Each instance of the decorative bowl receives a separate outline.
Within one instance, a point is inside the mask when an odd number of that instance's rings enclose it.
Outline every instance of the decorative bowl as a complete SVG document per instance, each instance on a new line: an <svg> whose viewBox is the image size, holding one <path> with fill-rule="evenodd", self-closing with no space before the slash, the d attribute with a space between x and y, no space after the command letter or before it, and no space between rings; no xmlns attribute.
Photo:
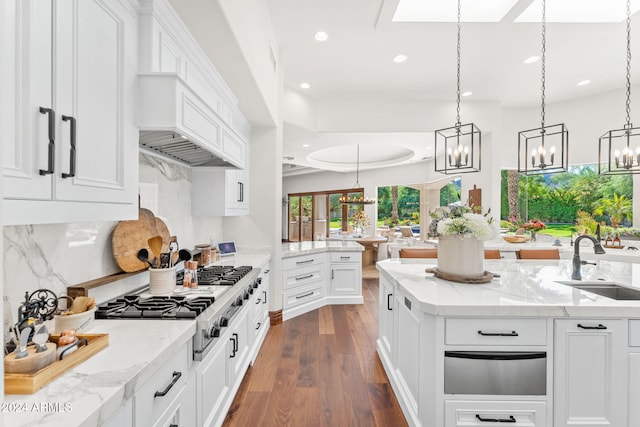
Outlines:
<svg viewBox="0 0 640 427"><path fill-rule="evenodd" d="M520 235L509 235L507 236L503 236L504 240L510 243L524 243L529 241L530 240L530 236Z"/></svg>

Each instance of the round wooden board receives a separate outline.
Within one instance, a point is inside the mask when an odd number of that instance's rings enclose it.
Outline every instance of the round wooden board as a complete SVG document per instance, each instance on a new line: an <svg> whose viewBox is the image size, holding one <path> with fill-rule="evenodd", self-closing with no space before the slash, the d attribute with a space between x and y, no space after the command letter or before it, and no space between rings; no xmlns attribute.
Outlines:
<svg viewBox="0 0 640 427"><path fill-rule="evenodd" d="M161 218L155 217L155 224L157 232L156 236L157 235L161 236L163 241L162 248L162 252L165 253L169 252L169 247L171 240L171 236L168 228L166 224Z"/></svg>
<svg viewBox="0 0 640 427"><path fill-rule="evenodd" d="M155 218L151 212L152 220L147 213L142 211L152 212L145 209L140 209L141 213L138 220L120 221L113 230L112 237L112 249L114 258L118 266L125 272L133 272L145 269L149 266L137 258L138 251L143 248L149 249L148 240L157 235L157 229L155 223Z"/></svg>
<svg viewBox="0 0 640 427"><path fill-rule="evenodd" d="M426 268L425 272L434 274L437 277L445 280L459 282L459 283L476 284L481 284L490 282L494 277L499 277L499 275L495 275L488 271L484 272L483 276L477 277L469 277L446 273L440 271L436 268Z"/></svg>

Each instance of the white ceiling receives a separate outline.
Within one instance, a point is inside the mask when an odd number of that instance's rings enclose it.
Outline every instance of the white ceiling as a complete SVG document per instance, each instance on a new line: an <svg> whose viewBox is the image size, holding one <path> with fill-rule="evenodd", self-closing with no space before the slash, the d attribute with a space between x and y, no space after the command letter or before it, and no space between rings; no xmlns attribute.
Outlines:
<svg viewBox="0 0 640 427"><path fill-rule="evenodd" d="M408 99L429 102L454 102L456 94L456 43L455 0L419 0L418 3L445 3L454 7L453 22L391 22L399 0L267 0L283 60L285 86L317 101L334 99ZM461 101L493 101L507 107L531 107L540 104L541 63L523 64L524 59L541 53L541 26L539 22L515 22L521 14L523 21L531 20L541 9L538 0L490 0L508 6L497 15L504 16L499 22L462 22L462 47L461 91L471 91L473 95ZM557 8L559 3L568 4L576 0L548 0L547 6L546 103L558 102L621 88L625 86L626 34L625 22L585 23L560 23L552 21L574 19L579 15L592 20L591 7L602 6L624 18L624 0L580 0L579 7L567 15L566 8ZM350 135L353 141L343 138L327 139L328 135L314 135L292 126L285 126L284 156L295 157L284 162L335 170L344 170L345 162L337 162L332 166L316 162L324 154L301 148L302 141L320 138L325 142L320 147L355 145L367 139L355 132ZM414 134L405 143L396 138L396 144L416 152L414 161L425 158L425 136L418 141ZM465 21L465 7L486 8L489 0L463 0L462 20ZM315 41L314 33L325 30L329 38L323 42ZM396 63L391 59L398 54L408 55L407 62ZM634 56L632 70L639 70L640 64ZM309 82L310 89L300 89L301 82ZM576 84L585 79L592 81L583 87ZM640 1L633 0L632 7L638 9ZM598 13L604 19L612 19L608 14ZM291 168L293 173L300 173L300 168ZM446 15L432 20L447 20ZM356 157L352 154L351 170ZM453 121L440 127L453 126ZM635 84L640 78L633 77Z"/></svg>

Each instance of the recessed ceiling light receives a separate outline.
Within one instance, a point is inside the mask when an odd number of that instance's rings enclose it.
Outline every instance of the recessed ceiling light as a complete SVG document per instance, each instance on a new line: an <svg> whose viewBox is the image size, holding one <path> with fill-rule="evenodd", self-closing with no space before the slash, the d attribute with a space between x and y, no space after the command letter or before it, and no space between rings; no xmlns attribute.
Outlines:
<svg viewBox="0 0 640 427"><path fill-rule="evenodd" d="M399 63L405 62L408 58L408 56L403 54L397 54L393 59L394 62Z"/></svg>
<svg viewBox="0 0 640 427"><path fill-rule="evenodd" d="M528 64L534 63L538 61L541 58L538 56L534 56L536 55L529 57L524 60L523 63Z"/></svg>
<svg viewBox="0 0 640 427"><path fill-rule="evenodd" d="M307 148L311 146L308 144L303 144L302 147Z"/></svg>
<svg viewBox="0 0 640 427"><path fill-rule="evenodd" d="M322 31L319 31L315 33L314 38L318 41L325 41L328 39L328 35L326 32Z"/></svg>
<svg viewBox="0 0 640 427"><path fill-rule="evenodd" d="M300 87L303 89L308 89L310 88L310 84L306 82L304 82L300 84Z"/></svg>
<svg viewBox="0 0 640 427"><path fill-rule="evenodd" d="M467 91L465 93L464 91L461 95L461 96L465 97L473 95L472 94L472 92L471 91Z"/></svg>
<svg viewBox="0 0 640 427"><path fill-rule="evenodd" d="M584 80L583 80L577 83L578 86L582 86L587 85L591 83L591 80L586 79Z"/></svg>

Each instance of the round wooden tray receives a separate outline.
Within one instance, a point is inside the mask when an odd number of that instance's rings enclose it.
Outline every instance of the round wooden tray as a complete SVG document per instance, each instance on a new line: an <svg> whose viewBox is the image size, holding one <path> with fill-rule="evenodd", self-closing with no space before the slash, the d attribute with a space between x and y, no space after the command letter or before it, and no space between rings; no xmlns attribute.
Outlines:
<svg viewBox="0 0 640 427"><path fill-rule="evenodd" d="M521 235L510 235L508 236L503 236L504 240L510 243L524 243L529 241L530 237L529 236Z"/></svg>
<svg viewBox="0 0 640 427"><path fill-rule="evenodd" d="M440 271L436 268L426 268L425 272L434 274L437 277L445 280L459 282L459 283L476 284L481 284L490 282L494 277L499 277L499 275L486 271L484 272L483 276L477 277L472 277L462 276L454 274L445 273Z"/></svg>

